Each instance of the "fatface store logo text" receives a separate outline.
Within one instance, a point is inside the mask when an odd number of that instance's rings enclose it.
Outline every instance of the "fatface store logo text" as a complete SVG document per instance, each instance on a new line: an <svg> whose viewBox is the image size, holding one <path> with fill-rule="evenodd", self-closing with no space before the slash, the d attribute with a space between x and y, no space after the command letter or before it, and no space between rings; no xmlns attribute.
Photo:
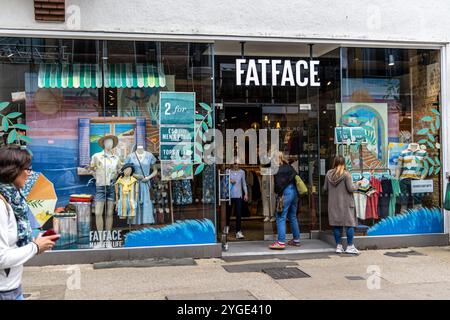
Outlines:
<svg viewBox="0 0 450 320"><path fill-rule="evenodd" d="M294 63L290 60L262 59L236 59L236 63L235 67L236 73L236 85L239 86L243 85L248 86L265 86L269 85L276 86L297 86L304 87L308 86L315 87L321 86L318 77L319 60L314 60L308 61L304 60L300 60Z"/></svg>
<svg viewBox="0 0 450 320"><path fill-rule="evenodd" d="M98 247L98 246L106 248L110 247L114 248L118 248L123 247L123 240L122 231L120 230L114 230L112 231L91 231L90 234L90 246L93 247Z"/></svg>

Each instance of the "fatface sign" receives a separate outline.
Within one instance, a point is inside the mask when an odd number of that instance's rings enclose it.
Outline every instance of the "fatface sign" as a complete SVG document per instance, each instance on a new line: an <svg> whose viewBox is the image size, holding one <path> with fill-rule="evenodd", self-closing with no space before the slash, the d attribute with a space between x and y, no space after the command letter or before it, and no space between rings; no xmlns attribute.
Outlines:
<svg viewBox="0 0 450 320"><path fill-rule="evenodd" d="M275 86L297 86L304 87L308 86L315 87L321 86L318 77L319 60L313 60L309 61L303 60L299 60L295 62L288 60L266 59L236 59L236 85L255 86L266 86L270 85Z"/></svg>

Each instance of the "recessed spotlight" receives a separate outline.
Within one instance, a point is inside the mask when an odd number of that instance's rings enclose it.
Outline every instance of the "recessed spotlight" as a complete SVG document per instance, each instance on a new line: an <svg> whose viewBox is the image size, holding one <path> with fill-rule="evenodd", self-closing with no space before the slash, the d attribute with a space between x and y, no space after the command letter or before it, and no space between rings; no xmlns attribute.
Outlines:
<svg viewBox="0 0 450 320"><path fill-rule="evenodd" d="M395 64L394 57L391 53L389 56L389 63L388 65L390 66L394 66Z"/></svg>

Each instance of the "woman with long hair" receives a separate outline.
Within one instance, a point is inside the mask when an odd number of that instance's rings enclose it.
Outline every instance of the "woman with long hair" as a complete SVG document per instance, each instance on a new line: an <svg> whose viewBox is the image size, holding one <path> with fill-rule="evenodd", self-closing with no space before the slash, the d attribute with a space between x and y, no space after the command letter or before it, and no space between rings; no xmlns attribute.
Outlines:
<svg viewBox="0 0 450 320"><path fill-rule="evenodd" d="M24 150L17 146L0 147L0 300L23 300L21 285L23 268L23 264L36 255L52 248L60 235L32 238L32 232L27 214L28 210L27 205L20 191L24 186L26 181L31 173L31 157L28 151Z"/></svg>
<svg viewBox="0 0 450 320"><path fill-rule="evenodd" d="M343 156L336 156L334 159L332 169L327 172L324 185L324 190L328 192L328 213L329 223L333 228L336 244L336 253L344 253L344 250L342 244L342 235L344 226L346 230L347 240L348 245L345 251L345 253L354 254L358 254L359 253L353 243L354 229L357 225L356 211L353 193L358 189L352 180L351 174L346 170L345 159Z"/></svg>
<svg viewBox="0 0 450 320"><path fill-rule="evenodd" d="M269 246L270 249L285 249L286 245L286 218L288 217L290 222L293 235L293 239L287 242L288 245L295 246L300 246L300 230L297 218L298 198L298 192L296 186L295 177L297 173L293 167L289 163L282 152L278 151L274 153L276 166L278 170L274 177L275 191L278 203L282 202L282 208L276 213L277 237L277 241Z"/></svg>

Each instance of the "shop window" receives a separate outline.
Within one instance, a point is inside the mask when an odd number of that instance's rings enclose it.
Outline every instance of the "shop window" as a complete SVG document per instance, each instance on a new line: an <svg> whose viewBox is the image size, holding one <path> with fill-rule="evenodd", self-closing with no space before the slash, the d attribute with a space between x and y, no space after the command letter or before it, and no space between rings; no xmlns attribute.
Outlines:
<svg viewBox="0 0 450 320"><path fill-rule="evenodd" d="M442 170L441 145L440 64L440 50L342 48L342 102L336 105L336 139L338 152L346 158L347 168L351 171L354 181L363 180L362 186L355 195L356 209L358 221L358 233L362 235L377 235L431 233L443 232L443 217L441 207L441 182Z"/></svg>
<svg viewBox="0 0 450 320"><path fill-rule="evenodd" d="M33 155L33 175L24 191L35 221L36 232L53 228L62 234L56 249L105 248L208 243L215 242L215 167L204 163L197 152L181 164L169 156L176 154L182 137L185 147L193 147L192 143L202 146L208 142L189 135L214 127L212 101L212 51L209 44L51 39L11 39L0 46L0 88L2 123L2 144L17 143L24 144ZM169 112L162 122L160 101L164 98L167 104L173 103L173 112ZM201 123L196 115L204 115L205 123ZM10 136L11 130L16 130L17 134Z"/></svg>

